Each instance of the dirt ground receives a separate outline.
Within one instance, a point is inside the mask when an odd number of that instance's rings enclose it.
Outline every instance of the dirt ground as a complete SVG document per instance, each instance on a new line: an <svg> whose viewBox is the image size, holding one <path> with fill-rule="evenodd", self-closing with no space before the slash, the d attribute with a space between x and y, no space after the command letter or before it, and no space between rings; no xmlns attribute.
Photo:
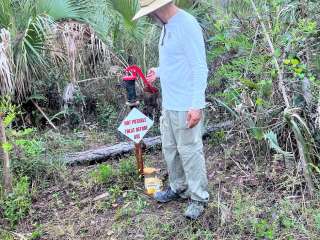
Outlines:
<svg viewBox="0 0 320 240"><path fill-rule="evenodd" d="M313 222L301 217L301 222L295 221L294 224L303 224L306 232L295 226L281 227L281 217L294 215L292 219L300 213L300 204L310 204L303 199L304 194L295 192L294 188L287 189L283 187L282 181L289 181L283 177L283 165L273 163L268 166L258 167L257 158L249 157L251 153L246 152L240 143L232 144L215 144L211 140L205 142L206 161L209 181L210 201L205 213L198 221L191 221L184 218L182 214L188 202L184 200L172 202L165 204L159 204L144 194L143 181L138 178L112 182L107 184L98 184L92 181L92 173L99 165L69 167L62 180L37 191L34 196L32 207L28 218L21 222L15 231L26 235L37 230L41 233L39 239L96 239L178 239L317 239L318 230L313 227ZM162 168L161 175L165 183L167 176L161 152L157 151L146 153L146 165ZM105 163L111 164L113 168L117 168L121 159L112 159ZM277 219L277 226L273 227L272 219ZM122 157L135 161L132 156ZM282 207L287 202L290 206ZM267 234L272 230L273 236ZM295 203L298 209L294 210ZM259 219L267 219L261 222Z"/></svg>

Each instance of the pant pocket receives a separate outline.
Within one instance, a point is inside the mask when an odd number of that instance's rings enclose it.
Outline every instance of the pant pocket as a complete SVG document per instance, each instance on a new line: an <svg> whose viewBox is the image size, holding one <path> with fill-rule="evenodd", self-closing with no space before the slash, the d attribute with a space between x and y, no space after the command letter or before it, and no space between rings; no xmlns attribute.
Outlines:
<svg viewBox="0 0 320 240"><path fill-rule="evenodd" d="M191 145L196 146L194 145L200 146L202 143L201 133L202 129L202 122L200 121L197 125L192 128L188 128L187 123L187 112L180 112L179 114L179 118L178 137L178 146L182 148L189 148L190 146Z"/></svg>

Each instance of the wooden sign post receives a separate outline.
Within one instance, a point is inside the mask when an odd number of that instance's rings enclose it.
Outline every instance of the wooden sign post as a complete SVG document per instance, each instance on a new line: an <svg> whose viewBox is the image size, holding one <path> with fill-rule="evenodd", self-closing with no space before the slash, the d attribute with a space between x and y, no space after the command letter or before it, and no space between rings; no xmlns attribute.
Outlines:
<svg viewBox="0 0 320 240"><path fill-rule="evenodd" d="M143 175L143 169L144 167L142 153L143 149L142 148L142 142L143 138L152 126L153 125L153 121L136 108L133 108L126 118L123 120L118 129L119 131L125 135L134 142L135 142L135 153L137 161L137 167L140 175Z"/></svg>

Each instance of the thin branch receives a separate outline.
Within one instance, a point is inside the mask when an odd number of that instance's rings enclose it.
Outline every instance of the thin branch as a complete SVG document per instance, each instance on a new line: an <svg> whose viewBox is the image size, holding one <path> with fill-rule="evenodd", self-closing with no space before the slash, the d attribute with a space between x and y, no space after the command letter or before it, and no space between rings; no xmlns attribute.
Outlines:
<svg viewBox="0 0 320 240"><path fill-rule="evenodd" d="M58 130L58 129L53 123L47 116L40 107L35 101L31 100L31 101L40 112L45 118L47 121L52 127L53 128L56 130Z"/></svg>
<svg viewBox="0 0 320 240"><path fill-rule="evenodd" d="M287 93L285 87L283 76L283 72L282 67L281 69L275 53L275 49L270 36L265 25L259 12L253 0L250 0L250 1L255 12L259 20L264 34L268 44L273 58L274 64L278 74L278 79L279 89L281 90L284 101L287 108L289 108L290 107L289 98Z"/></svg>

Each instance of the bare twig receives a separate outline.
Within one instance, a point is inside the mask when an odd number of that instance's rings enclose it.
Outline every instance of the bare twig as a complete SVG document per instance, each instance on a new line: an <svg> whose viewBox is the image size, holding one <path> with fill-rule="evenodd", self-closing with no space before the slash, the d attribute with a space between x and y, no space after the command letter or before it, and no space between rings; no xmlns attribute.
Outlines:
<svg viewBox="0 0 320 240"><path fill-rule="evenodd" d="M45 118L51 126L53 128L56 130L58 130L58 129L53 123L47 116L40 107L35 101L31 100L31 101L39 111Z"/></svg>

